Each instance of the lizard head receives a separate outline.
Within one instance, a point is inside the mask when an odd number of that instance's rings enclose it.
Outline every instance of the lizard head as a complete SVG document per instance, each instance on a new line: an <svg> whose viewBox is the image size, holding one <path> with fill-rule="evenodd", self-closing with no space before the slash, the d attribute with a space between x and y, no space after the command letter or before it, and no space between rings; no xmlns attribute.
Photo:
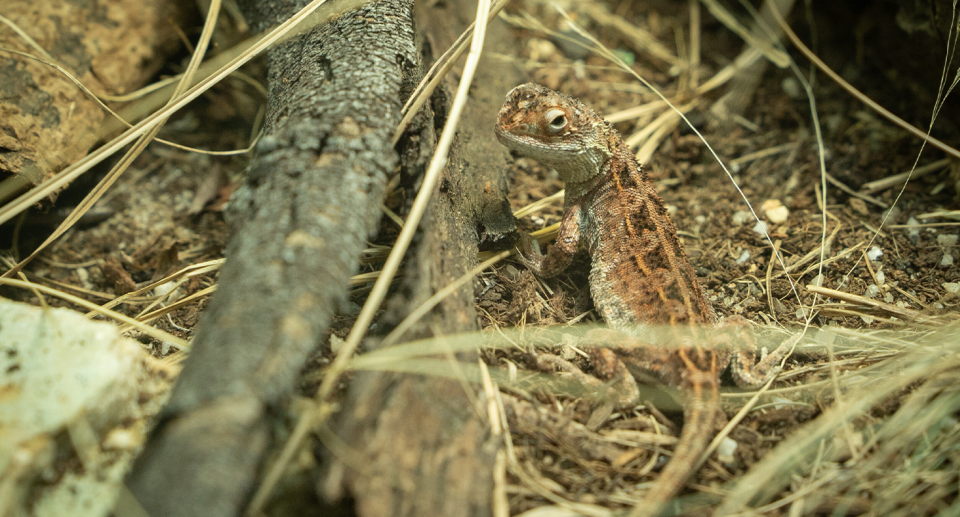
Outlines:
<svg viewBox="0 0 960 517"><path fill-rule="evenodd" d="M528 83L516 87L507 94L506 100L499 113L495 131L499 141L507 147L555 169L566 183L577 183L589 180L599 173L602 165L612 154L608 137L609 128L599 115L572 97L533 83Z"/></svg>

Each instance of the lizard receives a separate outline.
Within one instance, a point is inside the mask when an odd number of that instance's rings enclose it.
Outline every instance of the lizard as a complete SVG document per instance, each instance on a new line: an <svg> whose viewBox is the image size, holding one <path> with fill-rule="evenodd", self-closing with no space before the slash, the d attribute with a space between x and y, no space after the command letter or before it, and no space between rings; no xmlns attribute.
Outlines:
<svg viewBox="0 0 960 517"><path fill-rule="evenodd" d="M719 398L720 372L729 367L738 386L759 386L779 372L779 364L790 348L786 341L768 355L765 349L758 364L751 334L739 331L749 325L743 317L732 317L720 323L685 252L665 206L643 168L612 125L577 99L531 82L511 89L498 115L494 133L502 145L557 171L565 186L563 214L556 241L544 256L535 241L526 240L521 261L539 277L552 277L567 269L580 246L588 249L591 259L589 290L600 316L618 334L600 334L611 346L587 348L591 364L600 377L618 382L618 406L625 408L638 404L639 392L633 374L648 373L685 394L684 424L672 458L631 516L656 515L683 488L721 420L725 420ZM646 339L656 325L701 329L701 338L685 338L680 346L669 348L651 346ZM547 362L586 381L594 379L560 358ZM703 339L704 327L712 336Z"/></svg>

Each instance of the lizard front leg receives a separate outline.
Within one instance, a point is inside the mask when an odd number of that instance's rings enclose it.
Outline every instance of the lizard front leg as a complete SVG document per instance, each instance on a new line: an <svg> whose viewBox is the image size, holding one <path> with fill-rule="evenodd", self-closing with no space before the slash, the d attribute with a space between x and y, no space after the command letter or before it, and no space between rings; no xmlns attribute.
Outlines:
<svg viewBox="0 0 960 517"><path fill-rule="evenodd" d="M531 241L528 249L523 250L526 255L521 255L520 260L538 276L547 278L555 276L566 269L570 264L579 244L581 229L581 209L579 204L575 204L566 208L560 226L558 235L555 244L550 247L546 255L541 254L536 240Z"/></svg>

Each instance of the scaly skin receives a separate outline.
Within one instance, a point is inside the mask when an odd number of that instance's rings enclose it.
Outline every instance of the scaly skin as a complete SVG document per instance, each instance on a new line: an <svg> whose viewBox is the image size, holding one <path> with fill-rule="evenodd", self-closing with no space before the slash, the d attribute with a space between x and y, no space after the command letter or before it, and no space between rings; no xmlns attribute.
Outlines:
<svg viewBox="0 0 960 517"><path fill-rule="evenodd" d="M602 319L619 332L600 340L612 345L588 349L592 364L602 377L619 380L619 406L630 407L638 403L639 392L631 371L649 373L686 394L684 424L674 455L640 505L634 508L632 516L656 515L682 489L723 417L719 400L719 373L730 365L738 385L761 385L778 371L778 364L789 348L786 343L755 365L751 336L743 331L747 322L735 318L719 324L680 242L673 223L642 167L612 125L576 99L530 82L512 89L500 111L495 131L499 141L507 147L555 169L566 184L564 213L556 243L543 256L535 246L523 260L533 272L546 278L566 270L579 246L585 246L591 255L590 291ZM683 338L684 345L669 349L656 347L643 340L653 324L713 329L709 337ZM563 369L589 384L600 384L563 359L545 356L544 365Z"/></svg>

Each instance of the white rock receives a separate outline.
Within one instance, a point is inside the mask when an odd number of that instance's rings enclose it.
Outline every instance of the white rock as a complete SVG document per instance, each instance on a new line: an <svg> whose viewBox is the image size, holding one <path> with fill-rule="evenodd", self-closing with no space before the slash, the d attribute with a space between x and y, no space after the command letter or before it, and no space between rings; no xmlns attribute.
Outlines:
<svg viewBox="0 0 960 517"><path fill-rule="evenodd" d="M769 224L764 221L759 221L753 226L752 230L756 233L760 235L767 235L769 228Z"/></svg>
<svg viewBox="0 0 960 517"><path fill-rule="evenodd" d="M823 287L824 277L822 274L819 274L813 278L809 284L818 287Z"/></svg>
<svg viewBox="0 0 960 517"><path fill-rule="evenodd" d="M943 267L948 267L953 265L954 263L954 258L952 254L948 253L945 253L940 262L940 266Z"/></svg>
<svg viewBox="0 0 960 517"><path fill-rule="evenodd" d="M867 298L874 298L879 295L880 291L879 287L875 284L870 284L864 292L863 296Z"/></svg>
<svg viewBox="0 0 960 517"><path fill-rule="evenodd" d="M770 199L761 204L761 208L770 222L774 224L781 224L787 220L789 216L789 209L785 206L777 199Z"/></svg>
<svg viewBox="0 0 960 517"><path fill-rule="evenodd" d="M736 265L741 265L747 261L750 257L751 256L749 251L745 250L743 250L743 251L739 257L736 261Z"/></svg>
<svg viewBox="0 0 960 517"><path fill-rule="evenodd" d="M941 284L945 291L949 293L956 294L960 293L960 283L947 282Z"/></svg>
<svg viewBox="0 0 960 517"><path fill-rule="evenodd" d="M767 210L765 213L768 219L772 223L777 224L781 224L787 221L789 217L789 209L785 206L781 205L781 206Z"/></svg>
<svg viewBox="0 0 960 517"><path fill-rule="evenodd" d="M866 254L868 259L875 262L883 255L882 249L878 246L874 246L868 250Z"/></svg>
<svg viewBox="0 0 960 517"><path fill-rule="evenodd" d="M908 236L913 240L919 239L920 234L920 229L918 220L914 217L910 217L907 222L908 227Z"/></svg>
<svg viewBox="0 0 960 517"><path fill-rule="evenodd" d="M738 446L738 442L726 436L717 447L717 454L720 462L726 464L730 464L734 462L734 454Z"/></svg>
<svg viewBox="0 0 960 517"><path fill-rule="evenodd" d="M733 225L738 226L746 223L754 219L752 212L740 210L735 213L732 217L731 221Z"/></svg>
<svg viewBox="0 0 960 517"><path fill-rule="evenodd" d="M877 271L876 275L876 279L879 286L883 286L885 283L885 274L881 271Z"/></svg>
<svg viewBox="0 0 960 517"><path fill-rule="evenodd" d="M153 292L156 297L164 296L172 291L177 288L177 281L170 281L154 288ZM171 297L171 301L179 296L175 295Z"/></svg>
<svg viewBox="0 0 960 517"><path fill-rule="evenodd" d="M941 234L937 236L937 241L940 246L945 247L951 247L956 245L958 240L958 235L954 234Z"/></svg>
<svg viewBox="0 0 960 517"><path fill-rule="evenodd" d="M790 77L785 77L781 83L781 88L788 97L795 100L805 97L805 92L797 79Z"/></svg>
<svg viewBox="0 0 960 517"><path fill-rule="evenodd" d="M138 342L118 335L116 327L108 323L88 320L81 313L61 308L41 308L0 299L0 404L0 479L18 480L8 486L7 501L14 505L3 508L12 515L93 517L110 514L125 474L134 458L133 453L143 441L146 425L141 423L145 413L139 394L157 394L156 379L147 376L148 355ZM73 433L86 429L94 433L81 445L83 469L62 469L65 462L78 462L72 442L51 439L66 429ZM101 444L117 427L137 436L115 436L107 443ZM152 411L159 410L159 401L149 397L143 403L156 405ZM32 473L43 473L43 479L34 479ZM30 504L28 510L20 504Z"/></svg>

